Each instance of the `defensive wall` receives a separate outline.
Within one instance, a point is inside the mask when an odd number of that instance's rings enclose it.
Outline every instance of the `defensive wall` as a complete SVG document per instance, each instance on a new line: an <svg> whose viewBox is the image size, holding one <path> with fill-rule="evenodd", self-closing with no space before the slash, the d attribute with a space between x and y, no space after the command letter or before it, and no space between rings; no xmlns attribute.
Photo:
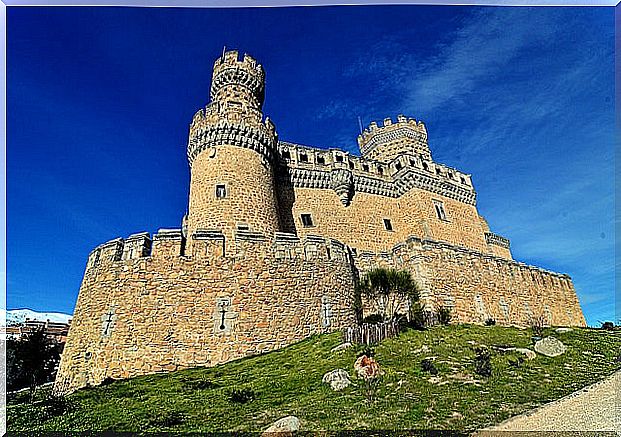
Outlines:
<svg viewBox="0 0 621 437"><path fill-rule="evenodd" d="M191 254L185 253L181 230L160 231L152 241L146 233L107 242L93 251L89 258L55 387L60 394L88 385L100 384L105 378L122 378L195 366L209 366L246 356L277 349L317 333L339 330L356 322L353 306L353 271L347 248L338 242L317 237L300 238L280 233L270 240L261 234L240 232L228 247L234 249L226 254L223 234L216 232L195 234Z"/></svg>
<svg viewBox="0 0 621 437"><path fill-rule="evenodd" d="M58 393L69 392L81 387L99 384L106 378L121 378L198 366L211 366L231 360L280 348L317 333L343 329L356 323L354 284L358 276L373 267L384 266L409 270L421 287L421 300L426 310L435 311L441 306L450 308L456 322L482 323L492 317L500 324L527 326L537 317L543 316L552 325L584 326L585 322L569 277L499 257L440 242L410 237L387 252L360 252L335 240L310 235L302 238L280 232L270 238L258 233L238 231L232 244L225 245L225 236L216 230L193 234L194 245L187 246L180 230L160 230L151 241L148 233L135 234L126 239L116 239L99 246L90 255L55 387ZM367 314L371 307L366 301Z"/></svg>

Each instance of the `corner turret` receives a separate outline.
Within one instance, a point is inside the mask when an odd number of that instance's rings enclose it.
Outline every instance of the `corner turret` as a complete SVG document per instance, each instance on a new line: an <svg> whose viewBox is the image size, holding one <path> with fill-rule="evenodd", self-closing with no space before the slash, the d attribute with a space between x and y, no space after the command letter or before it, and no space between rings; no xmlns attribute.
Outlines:
<svg viewBox="0 0 621 437"><path fill-rule="evenodd" d="M420 155L425 159L431 160L431 152L428 145L426 127L422 121L417 121L413 118L408 118L402 115L398 115L396 123L389 118L384 119L383 124L378 126L377 122L371 122L368 128L363 131L358 137L358 144L363 157L380 161L388 162L402 154L415 154Z"/></svg>
<svg viewBox="0 0 621 437"><path fill-rule="evenodd" d="M194 115L190 128L187 152L191 171L189 207L187 222L188 250L192 246L194 233L215 229L222 230L226 240L231 241L238 230L248 230L270 235L279 230L279 218L275 189L273 163L276 152L277 136L274 124L267 118L263 118L262 107L264 98L265 74L262 66L246 53L241 60L237 51L228 51L215 61L210 92L211 102Z"/></svg>

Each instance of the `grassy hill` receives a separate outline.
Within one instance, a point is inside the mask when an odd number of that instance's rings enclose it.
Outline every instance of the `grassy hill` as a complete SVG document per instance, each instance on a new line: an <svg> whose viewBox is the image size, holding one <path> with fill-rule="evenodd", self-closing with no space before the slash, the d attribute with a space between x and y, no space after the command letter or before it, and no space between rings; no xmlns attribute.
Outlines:
<svg viewBox="0 0 621 437"><path fill-rule="evenodd" d="M353 364L361 346L338 352L330 351L341 342L339 333L316 336L279 351L240 360L211 368L199 368L135 378L79 391L67 397L65 401L42 399L30 405L23 396L8 401L7 424L9 431L30 430L85 430L199 432L220 431L262 431L282 416L293 415L299 417L303 430L399 429L446 429L469 431L490 425L549 401L554 400L601 379L621 368L621 332L590 329L575 329L571 332L559 334L548 328L545 333L559 338L569 348L565 354L552 359L538 354L534 360L520 362L521 354L514 352L502 352L493 346L532 347L531 331L493 326L458 325L435 327L426 331L406 331L396 338L386 340L375 348L375 357L385 371L374 402L367 401L363 381L354 377ZM352 377L352 385L337 393L321 382L324 373L339 368L346 369ZM475 348L484 344L491 353L492 374L488 378L475 374ZM435 376L422 369L420 361L426 358L433 362L439 373Z"/></svg>

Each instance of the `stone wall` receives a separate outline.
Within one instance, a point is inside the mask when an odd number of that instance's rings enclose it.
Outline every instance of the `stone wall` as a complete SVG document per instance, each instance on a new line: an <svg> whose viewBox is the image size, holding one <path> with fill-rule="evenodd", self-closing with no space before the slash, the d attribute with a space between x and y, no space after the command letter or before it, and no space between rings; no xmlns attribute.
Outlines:
<svg viewBox="0 0 621 437"><path fill-rule="evenodd" d="M252 231L237 231L233 240L225 245L225 235L218 231L194 233L191 248L182 255L184 240L180 230L162 230L151 240L146 232L110 241L94 250L90 255L56 382L55 392L62 393L102 382L106 377L121 378L194 366L209 366L246 356L280 348L316 333L342 329L355 323L354 300L354 279L377 266L409 270L421 288L421 301L427 311L437 311L440 306L451 308L455 322L479 323L493 317L499 324L526 326L541 315L552 325L586 326L571 279L566 275L550 272L508 259L437 241L411 237L384 252L355 251L335 240L310 235L300 238L292 234L278 233L273 238ZM375 310L366 302L365 316Z"/></svg>
<svg viewBox="0 0 621 437"><path fill-rule="evenodd" d="M311 234L334 238L360 251L368 251L379 252L388 250L411 235L419 235L425 238L444 241L456 245L465 246L484 253L494 253L492 247L485 239L485 231L475 206L466 204L453 199L418 189L411 190L399 198L395 198L359 192L354 194L348 206L344 206L334 190L326 189L289 187L281 184L278 198L283 229L301 236ZM437 215L434 202L442 202L447 219L441 220ZM312 226L304 226L301 218L302 214L310 214L313 221ZM390 220L391 230L387 230L384 220ZM497 255L511 258L510 251Z"/></svg>
<svg viewBox="0 0 621 437"><path fill-rule="evenodd" d="M188 234L193 235L198 229L218 229L223 231L228 241L232 241L234 231L239 227L272 236L279 228L279 217L274 188L274 178L272 168L259 154L252 150L233 146L219 146L198 155L193 163L190 189L188 223ZM225 194L224 198L217 198L216 185L224 185ZM191 239L188 246L193 245Z"/></svg>
<svg viewBox="0 0 621 437"><path fill-rule="evenodd" d="M353 298L353 270L345 247L337 242L311 237L301 240L283 233L271 241L257 233L240 233L235 239L228 256L222 256L224 240L218 233L196 235L192 256L180 256L182 241L180 230L158 233L154 238L152 252L148 257L138 252L131 258L123 259L125 242L119 238L101 246L90 255L55 386L55 392L66 393L87 385L100 384L106 377L121 378L194 366L210 366L245 356L277 349L317 333L341 329L356 322L351 302Z"/></svg>
<svg viewBox="0 0 621 437"><path fill-rule="evenodd" d="M354 256L354 263L361 273L377 266L409 270L421 288L421 302L427 311L437 312L440 307L447 307L451 309L454 321L465 323L483 323L491 317L500 325L530 326L536 318L543 317L547 324L557 326L587 326L570 276L549 271L505 258L476 251L462 247L432 240L410 237L403 243L398 244L389 252L379 253L365 252ZM367 305L365 316L374 310Z"/></svg>

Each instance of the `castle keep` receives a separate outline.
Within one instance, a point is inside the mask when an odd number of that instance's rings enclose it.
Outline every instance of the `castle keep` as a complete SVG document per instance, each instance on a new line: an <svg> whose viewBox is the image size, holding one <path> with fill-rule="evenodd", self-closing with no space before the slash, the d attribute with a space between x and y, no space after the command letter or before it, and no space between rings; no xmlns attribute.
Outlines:
<svg viewBox="0 0 621 437"><path fill-rule="evenodd" d="M422 288L421 299L425 309L434 312L441 306L451 308L455 321L480 323L492 317L500 324L528 325L534 318L545 317L550 325L586 325L570 277L512 260L509 240L491 232L485 220L478 214L471 176L433 160L424 123L403 116L371 124L358 138L360 157L337 149L322 149L279 140L274 123L263 114L265 72L252 57L231 50L215 61L208 105L196 113L190 126L187 154L191 172L188 213L179 229L161 229L154 235L139 233L100 244L89 256L74 315L55 385L56 393L64 393L111 378L122 378L195 366L208 366L279 348L317 333L339 330L357 323L353 302L355 278L375 265L409 270Z"/></svg>

